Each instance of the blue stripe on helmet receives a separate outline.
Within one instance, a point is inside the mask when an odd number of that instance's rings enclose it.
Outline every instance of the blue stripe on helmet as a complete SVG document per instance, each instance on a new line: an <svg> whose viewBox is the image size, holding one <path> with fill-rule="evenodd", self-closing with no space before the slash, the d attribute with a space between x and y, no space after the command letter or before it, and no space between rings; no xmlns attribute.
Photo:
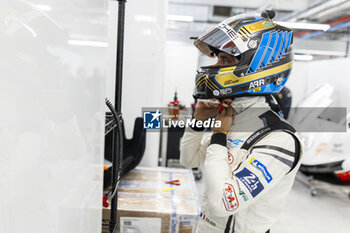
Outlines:
<svg viewBox="0 0 350 233"><path fill-rule="evenodd" d="M268 64L268 60L269 61L276 43L277 32L273 32L271 35L271 37L269 45L262 61L260 67L262 68Z"/></svg>
<svg viewBox="0 0 350 233"><path fill-rule="evenodd" d="M271 32L268 32L263 34L262 39L255 55L249 69L248 68L248 73L255 72L257 69L263 56L265 51L267 47L267 43L268 43Z"/></svg>
<svg viewBox="0 0 350 233"><path fill-rule="evenodd" d="M284 32L283 40L283 44L281 50L279 54L279 59L283 54L284 56L284 49L286 48L287 40L287 31Z"/></svg>
<svg viewBox="0 0 350 233"><path fill-rule="evenodd" d="M274 62L276 60L281 47L282 43L283 32L279 32L278 35L277 43L274 49L273 54L269 62L268 63Z"/></svg>
<svg viewBox="0 0 350 233"><path fill-rule="evenodd" d="M285 48L285 53L287 53L288 52L291 41L292 36L292 32L291 30L288 34L288 40L286 50Z"/></svg>

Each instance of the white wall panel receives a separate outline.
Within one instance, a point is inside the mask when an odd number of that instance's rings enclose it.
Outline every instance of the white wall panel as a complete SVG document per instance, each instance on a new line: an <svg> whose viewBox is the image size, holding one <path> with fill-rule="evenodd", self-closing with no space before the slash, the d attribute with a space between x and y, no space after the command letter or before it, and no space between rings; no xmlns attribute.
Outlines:
<svg viewBox="0 0 350 233"><path fill-rule="evenodd" d="M346 68L350 66L350 58L339 58L337 59L325 60L305 62L295 62L293 68L291 76L286 85L288 87L291 89L293 96L293 101L292 105L295 106L301 101L309 94L318 87L323 84L328 83L333 86L335 90L333 96L332 95L333 102L332 106L342 107L346 107L350 110L350 104L348 100L350 99L350 94L348 90L348 86L350 85L349 76Z"/></svg>
<svg viewBox="0 0 350 233"><path fill-rule="evenodd" d="M103 167L104 115L104 76L106 48L70 44L69 40L86 40L107 38L107 10L105 1L57 0L48 1L32 0L27 1L3 0L0 4L0 106L1 110L0 119L0 233L7 233L85 233L100 232L101 226L102 177ZM44 13L37 11L39 5ZM96 27L97 20L101 27Z"/></svg>
<svg viewBox="0 0 350 233"><path fill-rule="evenodd" d="M349 74L348 70L350 66L350 58L340 58L338 59L315 61L310 63L309 68L308 87L309 91L322 84L327 83L331 84L335 89L334 94L332 97L334 101L334 106L344 107L345 105L350 110L350 96L349 87L350 83L349 78Z"/></svg>
<svg viewBox="0 0 350 233"><path fill-rule="evenodd" d="M294 61L293 67L291 73L291 74L286 84L286 88L287 87L291 90L292 96L292 107L294 107L303 100L308 90L308 82L309 66L310 62L298 61Z"/></svg>
<svg viewBox="0 0 350 233"><path fill-rule="evenodd" d="M164 99L163 105L167 106L168 102L173 100L174 94L176 90L178 94L178 98L186 107L190 107L194 100L192 96L194 86L198 60L198 51L196 47L191 43L185 43L172 41L168 41L166 45L166 59L164 83L164 87L163 91Z"/></svg>

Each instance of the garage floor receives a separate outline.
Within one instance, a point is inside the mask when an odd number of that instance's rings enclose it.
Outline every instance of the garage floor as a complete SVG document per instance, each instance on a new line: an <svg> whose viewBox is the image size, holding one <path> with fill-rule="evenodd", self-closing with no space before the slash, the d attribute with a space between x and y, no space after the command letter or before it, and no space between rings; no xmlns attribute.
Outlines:
<svg viewBox="0 0 350 233"><path fill-rule="evenodd" d="M345 193L330 193L323 191L319 191L316 197L311 196L310 189L298 180L296 180L292 189L287 199L284 212L280 216L278 220L272 228L270 233L346 233L350 233L350 200ZM204 188L205 175L201 180L196 182L200 194Z"/></svg>
<svg viewBox="0 0 350 233"><path fill-rule="evenodd" d="M282 232L287 233L350 233L350 200L345 193L331 193L324 191L319 191L316 197L311 196L310 189L300 182L301 181L296 180L292 189L288 197L284 212L281 215L277 223L272 227L271 232L276 233Z"/></svg>

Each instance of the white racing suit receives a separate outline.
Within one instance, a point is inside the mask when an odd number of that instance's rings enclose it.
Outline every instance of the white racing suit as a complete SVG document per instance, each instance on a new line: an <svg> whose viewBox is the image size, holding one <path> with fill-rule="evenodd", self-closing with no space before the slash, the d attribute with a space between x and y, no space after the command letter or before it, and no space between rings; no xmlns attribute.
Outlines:
<svg viewBox="0 0 350 233"><path fill-rule="evenodd" d="M186 129L181 145L181 155L180 160L183 165L188 168L198 167L204 164L206 183L206 188L201 205L201 212L200 221L197 229L197 233L222 233L226 232L243 233L264 233L268 231L281 211L287 195L290 191L300 164L301 153L299 141L293 133L294 129L279 116L272 112L265 101L265 97L240 97L233 100L234 116L231 131L227 134L214 134L190 128Z"/></svg>

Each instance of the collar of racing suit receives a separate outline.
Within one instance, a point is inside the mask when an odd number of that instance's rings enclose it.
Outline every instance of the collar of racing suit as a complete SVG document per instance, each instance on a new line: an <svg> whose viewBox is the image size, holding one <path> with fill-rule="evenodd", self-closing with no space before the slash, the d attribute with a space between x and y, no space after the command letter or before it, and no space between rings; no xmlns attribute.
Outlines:
<svg viewBox="0 0 350 233"><path fill-rule="evenodd" d="M266 100L264 96L257 96L255 97L239 97L234 99L231 105L234 110L234 115L237 115L243 112L247 109L253 106L256 107L266 107L267 105Z"/></svg>

